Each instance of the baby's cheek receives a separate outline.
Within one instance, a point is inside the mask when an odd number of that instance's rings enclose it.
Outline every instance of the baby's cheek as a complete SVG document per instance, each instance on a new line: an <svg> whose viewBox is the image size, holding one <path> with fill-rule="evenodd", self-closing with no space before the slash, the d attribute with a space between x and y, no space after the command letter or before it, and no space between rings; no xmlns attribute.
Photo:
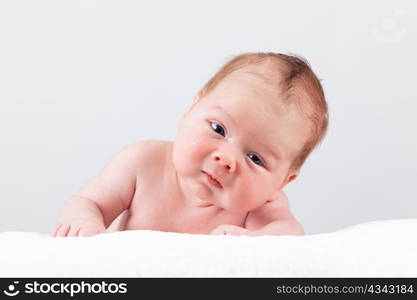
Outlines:
<svg viewBox="0 0 417 300"><path fill-rule="evenodd" d="M195 139L191 140L188 142L186 154L189 159L196 163L200 163L205 156L207 151L207 143L202 140L203 139Z"/></svg>
<svg viewBox="0 0 417 300"><path fill-rule="evenodd" d="M253 176L247 175L242 175L239 179L239 185L236 187L234 199L235 199L235 205L237 205L242 209L246 211L252 210L262 205L265 201L265 193L264 189L261 184L257 178L253 178Z"/></svg>
<svg viewBox="0 0 417 300"><path fill-rule="evenodd" d="M196 155L205 155L208 150L210 143L207 139L202 138L198 138L194 141L193 145L192 150L195 154Z"/></svg>
<svg viewBox="0 0 417 300"><path fill-rule="evenodd" d="M186 174L190 175L195 172L195 168L200 168L202 159L204 157L205 145L201 139L191 138L184 136L181 139L177 140L174 150L174 158L177 170L186 175Z"/></svg>

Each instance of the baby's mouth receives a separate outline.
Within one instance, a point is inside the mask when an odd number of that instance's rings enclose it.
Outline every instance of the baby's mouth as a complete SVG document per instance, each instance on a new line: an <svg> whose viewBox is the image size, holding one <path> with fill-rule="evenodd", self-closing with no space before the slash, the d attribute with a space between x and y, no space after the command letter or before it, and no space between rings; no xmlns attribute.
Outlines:
<svg viewBox="0 0 417 300"><path fill-rule="evenodd" d="M210 174L204 171L201 172L205 175L205 176L208 182L212 185L218 188L222 189L223 187L221 183L214 177Z"/></svg>

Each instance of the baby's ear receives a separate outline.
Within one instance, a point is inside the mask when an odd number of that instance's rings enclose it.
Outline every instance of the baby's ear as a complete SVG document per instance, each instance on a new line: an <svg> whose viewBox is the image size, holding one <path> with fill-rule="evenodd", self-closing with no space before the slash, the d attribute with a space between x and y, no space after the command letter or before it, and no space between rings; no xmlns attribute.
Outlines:
<svg viewBox="0 0 417 300"><path fill-rule="evenodd" d="M283 185L281 188L282 188L289 183L295 180L299 175L299 170L297 170L289 172L286 179L284 180Z"/></svg>
<svg viewBox="0 0 417 300"><path fill-rule="evenodd" d="M291 175L287 178L287 183L288 183L294 180L298 177L299 173L298 170L297 172Z"/></svg>

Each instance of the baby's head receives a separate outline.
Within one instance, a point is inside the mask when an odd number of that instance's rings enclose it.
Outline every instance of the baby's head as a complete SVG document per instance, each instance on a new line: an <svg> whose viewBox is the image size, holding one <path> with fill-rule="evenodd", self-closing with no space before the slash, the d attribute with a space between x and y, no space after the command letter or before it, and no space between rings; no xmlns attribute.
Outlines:
<svg viewBox="0 0 417 300"><path fill-rule="evenodd" d="M248 53L236 57L224 65L197 94L191 107L181 120L178 135L174 145L174 165L183 188L186 192L233 211L249 211L274 198L285 185L296 178L307 157L323 138L327 130L328 118L327 106L321 84L305 60L298 57L272 53Z"/></svg>

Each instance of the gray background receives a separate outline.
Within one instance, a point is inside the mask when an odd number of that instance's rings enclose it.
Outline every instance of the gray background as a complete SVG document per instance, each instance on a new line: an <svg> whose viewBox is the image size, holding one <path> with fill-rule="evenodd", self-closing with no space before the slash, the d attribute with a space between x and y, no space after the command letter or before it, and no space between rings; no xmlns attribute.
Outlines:
<svg viewBox="0 0 417 300"><path fill-rule="evenodd" d="M327 138L308 160L300 178L286 188L294 213L305 227L307 233L331 232L350 225L376 220L417 217L416 185L417 173L417 108L416 99L417 57L417 9L412 1L149 1L0 1L0 231L32 231L49 233L64 200L94 177L115 154L128 144L141 139L162 139L171 140L175 137L177 122L197 91L222 64L234 55L249 51L269 51L301 54L309 60L324 85L330 109L330 128Z"/></svg>

